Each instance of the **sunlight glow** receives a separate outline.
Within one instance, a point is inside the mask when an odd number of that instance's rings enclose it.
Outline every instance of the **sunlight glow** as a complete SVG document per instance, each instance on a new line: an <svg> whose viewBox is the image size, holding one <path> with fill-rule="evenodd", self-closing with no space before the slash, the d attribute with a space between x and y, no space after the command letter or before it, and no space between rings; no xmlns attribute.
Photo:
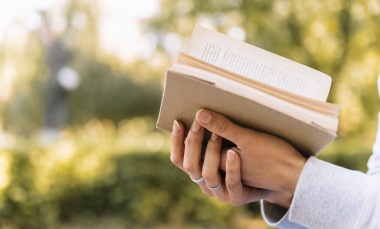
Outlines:
<svg viewBox="0 0 380 229"><path fill-rule="evenodd" d="M150 17L157 13L159 9L159 4L158 0L123 1L115 0L109 0L107 1L98 1L99 9L101 9L100 21L99 28L101 44L104 50L110 54L114 54L126 61L133 59L136 55L136 54L141 56L141 51L149 53L155 48L154 42L156 38L142 37L142 32L139 24L139 20ZM144 39L149 41L144 43Z"/></svg>
<svg viewBox="0 0 380 229"><path fill-rule="evenodd" d="M12 77L15 73L15 69L13 65L11 63L7 62L4 62L2 66L2 76L0 79L0 85L2 85L2 90L0 90L0 101L8 101L11 97L12 92L11 87L14 81L14 77Z"/></svg>
<svg viewBox="0 0 380 229"><path fill-rule="evenodd" d="M161 134L159 133L152 133L147 136L146 143L147 147L153 151L157 151L162 150L162 149L164 146L165 140Z"/></svg>
<svg viewBox="0 0 380 229"><path fill-rule="evenodd" d="M112 0L98 0L97 3L99 11L99 30L100 44L105 52L119 57L124 60L129 61L137 57L146 58L150 56L156 47L157 41L157 37L149 36L143 36L139 20L151 17L158 13L159 9L159 0L153 0L126 1ZM27 29L32 30L38 28L41 23L37 11L45 11L62 7L68 0L38 0L34 1L20 0L8 1L10 0L0 0L0 42L5 42L3 37L7 36L7 42L12 42L13 39L9 39L9 34L13 28L15 23L24 25ZM53 19L51 23L52 29L59 32L64 30L66 27L65 21L57 15ZM81 28L87 25L87 18L82 14L79 13L73 17L73 25L77 28Z"/></svg>
<svg viewBox="0 0 380 229"><path fill-rule="evenodd" d="M35 18L33 15L38 11L45 10L49 9L53 4L52 0L39 0L35 1L21 0L15 0L11 1L7 0L0 0L0 37L4 36L3 35L12 23L20 21L28 25L31 23L39 23L34 20ZM33 20L26 20L31 19Z"/></svg>
<svg viewBox="0 0 380 229"><path fill-rule="evenodd" d="M10 159L8 155L4 153L5 154L1 153L3 154L0 154L0 190L4 189L5 188L9 185L9 181L10 181L9 175Z"/></svg>

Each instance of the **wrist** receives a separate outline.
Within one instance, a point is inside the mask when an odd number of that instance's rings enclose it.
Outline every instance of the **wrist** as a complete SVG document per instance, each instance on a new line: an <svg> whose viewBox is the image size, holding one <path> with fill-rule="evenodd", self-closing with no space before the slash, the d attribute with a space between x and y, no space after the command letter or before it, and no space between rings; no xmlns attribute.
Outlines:
<svg viewBox="0 0 380 229"><path fill-rule="evenodd" d="M278 205L286 209L289 209L292 202L293 196L293 195L289 193L276 191L272 191L271 193L264 198L264 200L270 203Z"/></svg>
<svg viewBox="0 0 380 229"><path fill-rule="evenodd" d="M296 160L288 161L285 162L283 166L283 182L280 191L293 195L296 189L297 184L307 160L308 159L300 155Z"/></svg>

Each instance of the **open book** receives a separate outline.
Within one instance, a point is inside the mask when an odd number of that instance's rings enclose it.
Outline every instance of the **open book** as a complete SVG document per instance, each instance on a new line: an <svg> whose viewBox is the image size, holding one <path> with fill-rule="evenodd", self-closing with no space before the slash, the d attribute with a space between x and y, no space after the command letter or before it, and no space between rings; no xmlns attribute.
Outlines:
<svg viewBox="0 0 380 229"><path fill-rule="evenodd" d="M306 155L316 155L337 136L339 107L337 105L326 102L331 84L331 77L313 69L280 56L206 28L197 25L194 30L188 46L179 54L178 59L167 71L165 85L157 127L170 132L175 119L185 124L186 128L190 127L198 110L203 108L215 111L224 115L234 122L242 126L275 135L289 142L302 153Z"/></svg>

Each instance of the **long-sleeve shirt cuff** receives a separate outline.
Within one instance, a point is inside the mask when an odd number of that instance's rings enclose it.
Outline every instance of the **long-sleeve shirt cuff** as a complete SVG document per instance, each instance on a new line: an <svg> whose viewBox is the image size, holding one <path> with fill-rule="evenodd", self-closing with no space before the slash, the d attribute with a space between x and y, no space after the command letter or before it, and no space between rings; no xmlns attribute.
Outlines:
<svg viewBox="0 0 380 229"><path fill-rule="evenodd" d="M264 220L269 226L274 227L288 229L299 229L306 228L301 225L290 221L289 218L289 210L282 207L281 206L270 203L264 200L261 200L261 212Z"/></svg>
<svg viewBox="0 0 380 229"><path fill-rule="evenodd" d="M353 224L357 228L362 228L374 223L378 223L377 217L371 220L370 216L378 213L380 209L377 205L380 200L379 194L380 190L380 181L378 177L374 176L370 176L360 172L346 169L320 160L314 157L310 157L307 161L302 172L295 191L292 203L289 210L287 211L279 206L262 201L262 214L264 219L270 226L282 228L303 228L301 224L308 228L352 228Z"/></svg>

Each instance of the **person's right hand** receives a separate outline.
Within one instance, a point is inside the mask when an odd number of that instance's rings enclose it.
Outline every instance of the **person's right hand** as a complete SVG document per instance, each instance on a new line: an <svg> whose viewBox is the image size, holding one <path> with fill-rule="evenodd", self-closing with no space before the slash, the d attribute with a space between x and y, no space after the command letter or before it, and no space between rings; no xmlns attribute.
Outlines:
<svg viewBox="0 0 380 229"><path fill-rule="evenodd" d="M225 163L222 167L226 170L226 174L224 178L219 171L222 154L222 138L214 134L211 137L207 145L203 159L202 158L202 143L204 135L204 130L199 124L195 119L185 141L185 129L183 125L176 121L173 124L173 129L171 141L171 162L188 174L193 181L197 183L206 195L216 197L219 201L228 203L235 206L257 201L267 196L271 192L268 190L246 186L242 184L241 171L241 163L240 158L236 151L230 150L226 151Z"/></svg>
<svg viewBox="0 0 380 229"><path fill-rule="evenodd" d="M204 130L195 119L192 127L189 132L185 141L185 129L183 125L176 121L173 124L173 129L171 141L171 159L172 163L185 172L191 177L198 178L202 177L200 182L196 182L206 195L215 197L222 202L228 203L235 206L257 201L264 198L267 201L281 206L288 209L292 200L292 195L288 193L261 189L247 186L242 183L242 173L241 160L239 155L234 148L230 149L222 149L222 138L214 134L211 137L205 149L202 146ZM225 176L221 177L220 170L225 171Z"/></svg>

